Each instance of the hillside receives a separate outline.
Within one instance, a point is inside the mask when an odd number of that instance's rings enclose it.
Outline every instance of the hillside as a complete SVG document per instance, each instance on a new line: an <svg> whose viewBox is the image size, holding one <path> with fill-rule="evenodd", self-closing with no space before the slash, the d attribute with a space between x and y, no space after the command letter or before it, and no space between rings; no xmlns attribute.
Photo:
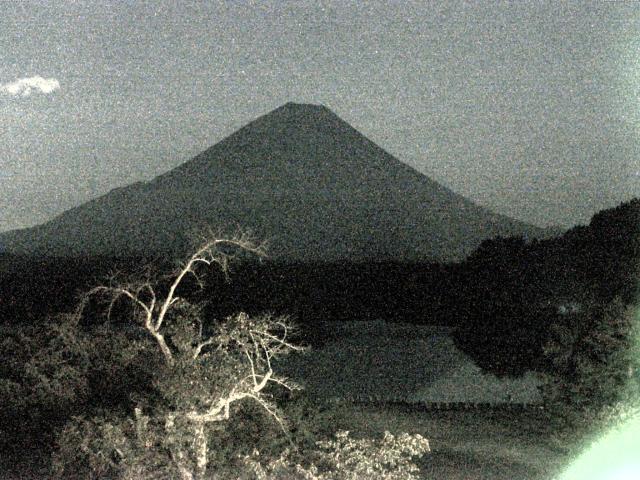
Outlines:
<svg viewBox="0 0 640 480"><path fill-rule="evenodd" d="M182 165L148 182L140 182L121 188L65 212L48 222L33 228L0 233L0 240L7 252L32 255L115 255L177 253L184 251L185 232L206 224L230 233L238 228L251 229L256 236L269 242L269 252L274 259L287 261L350 260L378 259L450 261L464 259L484 238L525 234L530 238L548 235L546 231L486 210L433 181L390 155L323 106L288 103L257 119Z"/></svg>

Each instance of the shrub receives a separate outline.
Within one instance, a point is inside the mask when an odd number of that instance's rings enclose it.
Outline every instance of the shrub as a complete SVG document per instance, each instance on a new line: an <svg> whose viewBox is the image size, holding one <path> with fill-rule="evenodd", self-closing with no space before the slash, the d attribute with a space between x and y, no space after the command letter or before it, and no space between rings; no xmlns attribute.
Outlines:
<svg viewBox="0 0 640 480"><path fill-rule="evenodd" d="M551 330L544 352L546 363L546 379L542 391L550 421L556 431L556 439L568 447L581 437L599 429L610 419L612 412L626 410L636 400L639 390L638 385L639 359L637 349L637 323L635 306L625 305L620 297L615 297L609 304L595 305L581 316L569 317L563 322L555 324Z"/></svg>
<svg viewBox="0 0 640 480"><path fill-rule="evenodd" d="M79 326L75 317L68 314L60 314L33 325L13 326L3 332L0 348L0 435L3 449L21 450L23 444L31 445L36 444L43 448L50 448L56 429L61 428L70 417L99 407L126 408L129 404L129 394L147 391L151 383L150 373L154 368L153 356L149 354L150 342L131 338L125 333L108 324L84 328Z"/></svg>
<svg viewBox="0 0 640 480"><path fill-rule="evenodd" d="M89 393L87 376L90 363L90 349L86 339L76 333L74 319L65 315L59 315L40 324L17 327L4 331L0 352L0 430L3 448L22 448L22 444L37 441L43 445L49 441L54 429L62 423L65 418L86 402Z"/></svg>
<svg viewBox="0 0 640 480"><path fill-rule="evenodd" d="M550 381L545 392L548 401L576 407L600 407L612 404L621 399L632 372L638 361L632 353L634 346L633 330L634 308L623 303L619 296L606 305L596 305L579 317L568 317L565 322L553 325L544 350L544 355L547 363L546 370Z"/></svg>
<svg viewBox="0 0 640 480"><path fill-rule="evenodd" d="M312 452L311 462L295 458L287 449L278 459L267 461L264 466L260 461L258 452L244 458L245 465L249 468L255 479L262 480L283 479L287 478L305 480L358 480L364 478L375 480L418 480L419 468L412 461L412 457L420 457L430 450L428 441L418 434L412 435L404 433L397 437L386 431L382 440L361 439L357 440L350 438L348 431L340 431L335 434L335 439L317 442L318 451Z"/></svg>

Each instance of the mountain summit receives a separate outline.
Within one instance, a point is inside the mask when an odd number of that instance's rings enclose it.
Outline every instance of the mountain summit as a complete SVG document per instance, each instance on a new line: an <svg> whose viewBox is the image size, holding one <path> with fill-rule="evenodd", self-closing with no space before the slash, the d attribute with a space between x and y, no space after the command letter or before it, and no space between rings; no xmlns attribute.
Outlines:
<svg viewBox="0 0 640 480"><path fill-rule="evenodd" d="M270 257L281 261L359 260L376 259L451 261L464 258L484 239L497 236L526 234L531 238L544 236L543 230L491 212L472 203L391 156L324 106L288 103L250 123L182 165L148 182L140 182L118 189L70 210L39 226L0 234L0 240L8 252L39 255L154 254L182 251L186 234L193 228L207 224L228 232L238 228L249 229L260 239L268 240Z"/></svg>

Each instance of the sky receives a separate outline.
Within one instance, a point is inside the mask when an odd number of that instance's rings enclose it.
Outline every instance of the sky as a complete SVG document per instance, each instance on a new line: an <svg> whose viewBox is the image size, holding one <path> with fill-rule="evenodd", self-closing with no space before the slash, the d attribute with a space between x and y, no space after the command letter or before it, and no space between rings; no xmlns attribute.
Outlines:
<svg viewBox="0 0 640 480"><path fill-rule="evenodd" d="M394 156L456 192L491 210L541 226L586 224L594 213L640 195L640 2L456 2L335 0L191 2L163 1L6 1L1 2L0 30L0 231L35 225L114 188L154 177L183 163L252 120L289 101L323 104Z"/></svg>

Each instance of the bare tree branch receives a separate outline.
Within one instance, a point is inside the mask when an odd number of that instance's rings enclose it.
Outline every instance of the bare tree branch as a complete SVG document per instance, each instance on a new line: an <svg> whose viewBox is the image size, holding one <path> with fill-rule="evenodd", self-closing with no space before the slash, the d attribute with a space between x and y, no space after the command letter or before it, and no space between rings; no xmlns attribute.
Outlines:
<svg viewBox="0 0 640 480"><path fill-rule="evenodd" d="M200 284L199 278L194 270L195 266L198 262L204 263L209 266L212 263L218 263L225 275L228 269L227 263L228 259L228 255L218 250L220 245L227 245L260 255L264 255L263 247L257 245L248 237L241 235L240 237L231 239L219 239L215 238L207 240L186 262L176 273L168 294L162 306L155 323L155 329L159 330L161 327L168 309L173 302L176 290L186 275L190 274L194 275Z"/></svg>
<svg viewBox="0 0 640 480"><path fill-rule="evenodd" d="M263 245L258 244L247 233L242 233L230 239L219 238L209 235L184 264L167 277L172 280L168 293L164 299L158 299L151 280L152 276L150 265L145 265L142 269L142 280L122 281L117 280L118 272L114 272L110 275L107 286L103 285L93 288L83 295L76 311L76 318L80 318L91 297L97 295L110 295L110 300L107 311L107 318L110 318L115 303L123 296L129 299L135 307L142 309L144 327L156 340L159 345L167 363L172 366L174 362L173 354L160 330L170 309L180 302L181 298L176 295L176 290L187 275L192 274L201 288L203 283L196 269L197 265L202 264L209 266L217 264L226 276L228 269L228 265L231 255L221 250L220 246L226 246L250 252L261 256L265 255ZM200 338L195 348L193 359L197 359L203 348L214 343L214 338L202 341L202 330L200 326ZM158 305L160 310L155 312ZM211 235L211 229L207 231Z"/></svg>
<svg viewBox="0 0 640 480"><path fill-rule="evenodd" d="M181 479L194 478L192 465L178 437L178 428L185 429L185 419L191 430L193 451L197 460L195 469L197 479L205 476L208 448L204 425L229 419L232 405L245 399L253 399L287 432L275 406L268 402L265 390L270 383L292 390L301 388L287 378L274 375L272 359L289 352L304 350L287 339L294 327L285 318L268 316L252 318L242 311L217 327L215 333L205 338L201 306L195 306L178 296L178 289L187 276L192 275L200 288L204 285L198 269L201 265L209 267L217 265L226 277L232 256L228 249L253 253L260 257L264 256L264 246L255 242L249 234L241 233L230 239L219 239L209 231L196 251L164 278L169 282L168 293L161 295L157 288L158 280L152 277L150 268L146 265L141 279L118 282L114 273L108 284L93 288L82 297L76 313L78 319L92 296L104 296L108 298L107 316L109 317L117 301L124 297L134 306L137 317L147 332L153 336L161 350L167 366L171 368L156 379L154 385L170 398L165 410L160 409L158 415L164 422L165 431L175 445L170 453L180 470ZM186 323L176 323L182 330L174 331L172 322L167 328L167 319L171 311L178 312L178 319ZM142 411L137 409L135 418L141 418Z"/></svg>
<svg viewBox="0 0 640 480"><path fill-rule="evenodd" d="M209 345L212 345L217 339L213 337L212 337L207 340L198 344L195 349L192 357L194 361L195 360L196 360L200 354L203 348ZM201 328L200 330L200 335L201 333Z"/></svg>

